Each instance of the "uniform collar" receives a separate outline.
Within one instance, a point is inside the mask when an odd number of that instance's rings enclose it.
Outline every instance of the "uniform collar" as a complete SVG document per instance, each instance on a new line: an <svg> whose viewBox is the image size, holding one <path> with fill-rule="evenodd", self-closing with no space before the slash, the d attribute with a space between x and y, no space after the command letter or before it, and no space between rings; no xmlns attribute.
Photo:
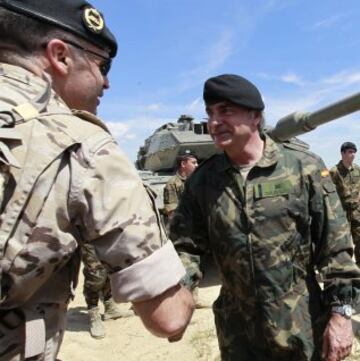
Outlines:
<svg viewBox="0 0 360 361"><path fill-rule="evenodd" d="M182 176L177 170L176 175L183 181L184 181L188 178L186 176Z"/></svg>
<svg viewBox="0 0 360 361"><path fill-rule="evenodd" d="M20 66L4 63L0 62L0 77L4 77L8 79L16 82L20 82L27 85L32 87L32 90L36 92L40 92L47 87L49 83L52 87L52 80L50 76L45 72L43 72L43 76L41 77L24 68ZM56 99L56 104L60 107L62 112L66 113L70 113L70 110L60 96L58 96L52 88L51 91ZM24 102L28 102L28 99L24 97Z"/></svg>
<svg viewBox="0 0 360 361"><path fill-rule="evenodd" d="M354 169L354 165L353 165L349 168L345 167L345 166L342 161L341 159L338 164L339 165L337 165L340 170L349 172L353 170Z"/></svg>
<svg viewBox="0 0 360 361"><path fill-rule="evenodd" d="M279 145L268 136L264 135L265 146L264 147L263 154L259 161L253 166L255 167L266 168L271 166L277 163L279 159L280 155L279 149L280 151ZM226 153L223 153L218 162L217 167L218 172L224 172L230 168L234 168L238 167L234 164Z"/></svg>
<svg viewBox="0 0 360 361"><path fill-rule="evenodd" d="M5 76L29 85L29 84L34 85L36 84L42 87L46 87L49 80L51 83L51 78L47 76L47 80L43 79L37 75L26 69L20 66L4 63L0 63L0 76Z"/></svg>

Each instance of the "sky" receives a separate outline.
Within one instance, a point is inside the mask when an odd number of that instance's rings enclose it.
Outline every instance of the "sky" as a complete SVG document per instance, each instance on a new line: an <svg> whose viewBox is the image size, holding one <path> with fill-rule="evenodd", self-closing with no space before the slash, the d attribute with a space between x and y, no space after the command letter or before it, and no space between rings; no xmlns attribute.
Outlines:
<svg viewBox="0 0 360 361"><path fill-rule="evenodd" d="M313 111L360 91L360 0L296 0L136 0L126 1L104 0L89 1L103 13L107 24L117 38L119 49L109 76L110 88L102 99L97 113L108 124L121 147L131 160L135 160L138 149L155 129L167 122L175 122L181 114L189 114L199 121L206 117L202 97L203 83L210 77L226 73L239 74L254 82L261 92L266 105L265 115L268 125L274 125L278 119L295 111ZM329 168L339 161L340 145L346 141L352 141L360 147L360 113L357 112L324 125L299 138L310 144L310 149L321 156Z"/></svg>

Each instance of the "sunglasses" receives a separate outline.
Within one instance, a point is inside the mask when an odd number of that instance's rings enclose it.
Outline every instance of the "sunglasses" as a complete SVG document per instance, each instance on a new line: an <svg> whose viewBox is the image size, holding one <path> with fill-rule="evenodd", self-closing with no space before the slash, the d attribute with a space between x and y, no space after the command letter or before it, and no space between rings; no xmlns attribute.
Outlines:
<svg viewBox="0 0 360 361"><path fill-rule="evenodd" d="M107 76L110 70L112 62L112 58L109 58L102 55L98 53L83 47L80 45L72 41L68 40L61 40L64 42L78 49L88 53L96 56L105 60L100 64L99 63L99 68L100 72L103 76Z"/></svg>

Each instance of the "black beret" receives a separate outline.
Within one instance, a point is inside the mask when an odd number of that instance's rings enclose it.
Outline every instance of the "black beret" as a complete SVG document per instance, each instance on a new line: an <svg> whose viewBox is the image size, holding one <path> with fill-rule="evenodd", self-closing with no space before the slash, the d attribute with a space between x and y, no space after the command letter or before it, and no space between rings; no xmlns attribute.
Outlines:
<svg viewBox="0 0 360 361"><path fill-rule="evenodd" d="M185 150L178 151L180 152L178 153L177 158L183 159L188 158L194 158L198 159L197 158L196 154L189 149L185 149Z"/></svg>
<svg viewBox="0 0 360 361"><path fill-rule="evenodd" d="M0 6L4 7L11 11L34 18L40 21L59 27L80 37L88 41L101 48L110 48L110 57L115 57L117 50L117 43L115 37L107 27L102 14L86 1L82 0L0 0Z"/></svg>
<svg viewBox="0 0 360 361"><path fill-rule="evenodd" d="M341 152L346 151L344 150L350 149L355 150L353 151L357 152L357 148L355 144L351 142L346 142L341 145Z"/></svg>
<svg viewBox="0 0 360 361"><path fill-rule="evenodd" d="M251 109L262 111L265 107L260 93L254 84L241 76L229 74L224 74L209 79L205 82L203 96L206 105L211 105L223 101L229 101L235 104Z"/></svg>

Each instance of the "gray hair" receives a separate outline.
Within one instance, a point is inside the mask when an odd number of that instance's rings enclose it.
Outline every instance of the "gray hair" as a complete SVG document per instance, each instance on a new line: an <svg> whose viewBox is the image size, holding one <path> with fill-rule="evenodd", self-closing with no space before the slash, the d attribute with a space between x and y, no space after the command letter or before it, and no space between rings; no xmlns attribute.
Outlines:
<svg viewBox="0 0 360 361"><path fill-rule="evenodd" d="M257 114L260 118L260 121L258 125L258 129L260 133L262 133L265 127L265 120L264 111L253 110L249 110L249 113L251 113L253 118L254 119Z"/></svg>
<svg viewBox="0 0 360 361"><path fill-rule="evenodd" d="M259 132L262 133L265 127L266 123L264 112L265 111L261 111L260 114L260 121L258 125Z"/></svg>

